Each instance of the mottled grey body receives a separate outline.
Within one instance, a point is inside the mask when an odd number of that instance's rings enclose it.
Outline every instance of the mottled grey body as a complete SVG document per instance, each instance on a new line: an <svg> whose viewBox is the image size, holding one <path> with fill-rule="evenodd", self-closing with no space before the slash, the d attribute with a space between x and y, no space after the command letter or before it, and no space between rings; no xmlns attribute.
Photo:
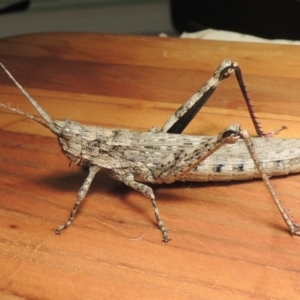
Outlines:
<svg viewBox="0 0 300 300"><path fill-rule="evenodd" d="M242 139L233 144L225 145L213 153L189 172L172 180L174 169L179 173L181 169L185 170L194 158L196 152L208 150L207 145L216 146L217 136L203 136L165 133L161 132L135 132L123 129L115 129L111 130L98 127L85 126L71 121L65 121L68 127L73 128L74 137L63 137L59 138L62 150L69 159L78 165L77 160L81 158L81 164L97 165L106 170L113 178L115 174L132 174L135 181L154 183L170 183L177 180L188 181L197 181L201 182L210 181L244 180L262 177L257 169ZM252 139L256 153L263 165L265 172L270 176L277 176L300 172L300 139L272 139L261 137Z"/></svg>

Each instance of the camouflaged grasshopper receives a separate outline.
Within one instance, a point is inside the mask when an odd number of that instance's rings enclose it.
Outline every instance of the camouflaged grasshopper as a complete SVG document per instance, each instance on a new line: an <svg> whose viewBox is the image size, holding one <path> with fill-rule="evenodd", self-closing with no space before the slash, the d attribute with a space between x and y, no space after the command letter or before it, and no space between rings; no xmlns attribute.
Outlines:
<svg viewBox="0 0 300 300"><path fill-rule="evenodd" d="M82 200L84 199L97 172L102 169L113 178L140 192L151 200L158 225L162 233L164 242L168 242L169 238L167 230L160 216L152 188L143 183L171 183L178 180L185 181L213 181L242 180L254 178L262 178L266 184L283 218L292 234L300 235L299 227L287 213L269 180L269 176L277 176L285 174L300 172L300 139L271 139L265 138L276 133L264 134L257 121L250 98L248 96L238 64L226 58L217 69L211 79L195 94L173 114L161 129L152 128L147 132L135 132L124 129L107 129L99 127L85 126L70 120L58 121L51 118L33 98L29 95L4 66L0 64L5 71L36 109L43 119L27 114L16 108L0 103L0 106L38 122L50 130L57 136L62 151L73 165L80 166L89 170L89 174L79 190L76 202L67 222L56 229L56 235L71 225ZM230 76L234 71L235 73L257 133L260 137L252 139L237 123L228 127L215 137L207 136L193 136L180 134L191 121L208 99L222 80Z"/></svg>

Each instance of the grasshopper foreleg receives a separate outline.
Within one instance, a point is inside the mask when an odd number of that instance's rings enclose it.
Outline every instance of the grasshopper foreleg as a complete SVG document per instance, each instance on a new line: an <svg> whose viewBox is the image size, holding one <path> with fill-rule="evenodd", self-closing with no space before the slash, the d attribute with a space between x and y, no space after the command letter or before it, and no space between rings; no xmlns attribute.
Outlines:
<svg viewBox="0 0 300 300"><path fill-rule="evenodd" d="M68 228L72 223L74 219L80 205L82 201L85 197L96 174L100 169L100 167L98 166L92 166L90 167L89 168L89 172L88 176L85 180L78 193L76 202L72 210L68 220L66 223L57 228L55 232L56 234L60 234L62 230Z"/></svg>

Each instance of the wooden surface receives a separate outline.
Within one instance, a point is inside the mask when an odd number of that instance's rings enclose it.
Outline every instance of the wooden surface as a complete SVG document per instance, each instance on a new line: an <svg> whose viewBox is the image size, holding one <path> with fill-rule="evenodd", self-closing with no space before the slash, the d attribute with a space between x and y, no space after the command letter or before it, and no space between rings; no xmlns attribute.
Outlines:
<svg viewBox="0 0 300 300"><path fill-rule="evenodd" d="M167 244L161 242L161 234L156 225L150 201L136 192L102 174L98 174L86 199L73 225L59 236L54 234L55 228L66 220L74 203L77 191L87 175L80 170L68 168L68 161L61 153L55 137L39 124L1 108L0 117L0 299L296 299L300 294L300 239L289 234L264 185L260 180L235 183L179 183L154 187L159 207L172 240ZM286 124L288 129L281 133L280 137L300 137L300 64L299 47L272 45L188 40L167 38L54 33L22 36L0 39L0 59L17 79L54 119L68 118L79 122L112 128L121 127L137 130L146 130L155 125L160 127L173 111L208 80L221 61L227 57L239 62L263 127L267 132ZM224 81L185 133L214 135L231 123L239 123L255 135L234 76ZM300 222L299 175L272 180L295 217ZM3 71L0 71L0 101L32 114L36 112Z"/></svg>

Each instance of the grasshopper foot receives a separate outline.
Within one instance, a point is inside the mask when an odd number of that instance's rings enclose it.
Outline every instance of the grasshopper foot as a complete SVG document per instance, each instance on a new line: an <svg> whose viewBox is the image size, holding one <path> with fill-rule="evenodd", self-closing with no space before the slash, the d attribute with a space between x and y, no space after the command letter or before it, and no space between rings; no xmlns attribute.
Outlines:
<svg viewBox="0 0 300 300"><path fill-rule="evenodd" d="M292 227L290 229L291 234L294 235L300 236L300 228L298 224L293 222L292 225Z"/></svg>
<svg viewBox="0 0 300 300"><path fill-rule="evenodd" d="M55 230L55 234L60 235L62 230L67 228L71 225L72 221L69 220L69 221L59 227Z"/></svg>
<svg viewBox="0 0 300 300"><path fill-rule="evenodd" d="M168 238L163 238L162 242L168 243L171 239L167 237Z"/></svg>

